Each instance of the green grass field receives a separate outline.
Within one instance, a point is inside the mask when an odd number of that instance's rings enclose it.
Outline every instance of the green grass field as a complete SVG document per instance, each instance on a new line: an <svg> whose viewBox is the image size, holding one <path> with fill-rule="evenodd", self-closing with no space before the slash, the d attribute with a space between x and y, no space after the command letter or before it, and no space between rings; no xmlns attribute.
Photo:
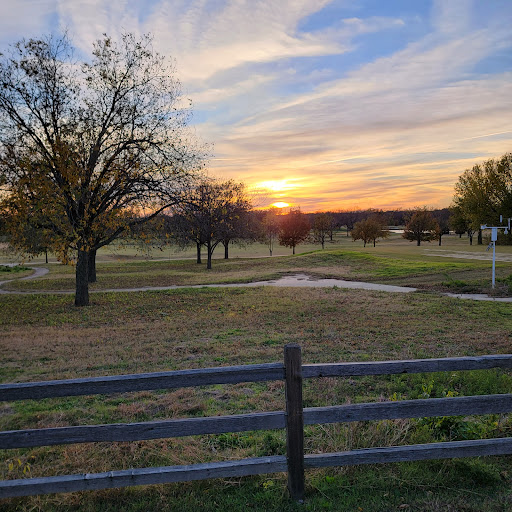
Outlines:
<svg viewBox="0 0 512 512"><path fill-rule="evenodd" d="M304 363L443 357L511 352L512 314L511 304L460 300L441 296L436 292L471 287L480 291L489 289L490 262L439 255L435 245L416 247L400 239L365 248L341 238L327 250L272 258L235 257L231 260L216 260L211 273L191 260L147 260L130 254L102 255L98 265L98 280L88 308L75 308L69 295L46 294L0 295L0 381L19 382L281 361L284 344L294 341L302 345ZM211 511L226 510L291 511L295 510L380 511L504 511L512 509L512 462L508 456L368 466L308 471L306 504L300 506L288 501L285 474L0 500L0 510L85 511ZM6 403L0 403L1 430L242 413L283 409L283 383L275 382L127 394ZM1 478L20 478L232 459L285 453L285 437L282 431L240 433L129 443L102 443L1 451L0 461ZM306 381L304 400L306 407L358 402L511 392L512 374L502 370ZM338 451L356 448L512 435L512 422L506 415L367 422L306 427L306 453ZM409 295L334 288L207 288L127 293L105 293L100 290L115 287L255 281L300 271L318 276L417 286L421 291ZM73 268L51 264L48 276L31 281L12 280L6 287L27 290L73 289ZM452 238L441 251L480 254L486 249ZM505 279L512 271L512 262L498 264L498 277ZM509 249L499 247L498 252L512 254Z"/></svg>

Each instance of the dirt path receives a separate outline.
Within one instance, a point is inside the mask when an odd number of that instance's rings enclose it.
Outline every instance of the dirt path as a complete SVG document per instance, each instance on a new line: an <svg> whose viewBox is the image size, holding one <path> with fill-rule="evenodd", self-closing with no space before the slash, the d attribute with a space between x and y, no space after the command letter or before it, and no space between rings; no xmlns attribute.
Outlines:
<svg viewBox="0 0 512 512"><path fill-rule="evenodd" d="M333 287L372 290L389 292L406 293L412 292L418 290L415 288L387 285L351 281L347 281L336 279L316 279L304 274L297 274L290 276L285 276L277 280L260 281L247 283L211 284L180 286L146 287L119 289L110 289L101 291L115 292L118 291L128 292L190 288L220 288L272 286L279 287Z"/></svg>
<svg viewBox="0 0 512 512"><path fill-rule="evenodd" d="M108 289L91 291L90 293L113 292L135 292L169 290L189 288L225 288L248 287L270 286L281 287L318 287L331 288L335 287L347 289L358 289L398 293L411 293L419 290L416 288L390 285L333 279L319 279L313 278L305 274L297 274L295 275L285 276L280 279L247 283L215 284L180 286L167 286L157 287L153 286L132 288L124 288ZM444 293L440 294L454 298L483 301L506 302L512 302L512 297L500 298L491 297L484 294L463 294ZM34 293L43 294L74 294L74 291L58 291L24 292L4 290L0 288L0 294L30 294ZM48 273L48 269L40 267L32 267L36 272L30 276L23 278L23 280L32 279L43 276ZM9 281L0 281L0 287L5 283Z"/></svg>

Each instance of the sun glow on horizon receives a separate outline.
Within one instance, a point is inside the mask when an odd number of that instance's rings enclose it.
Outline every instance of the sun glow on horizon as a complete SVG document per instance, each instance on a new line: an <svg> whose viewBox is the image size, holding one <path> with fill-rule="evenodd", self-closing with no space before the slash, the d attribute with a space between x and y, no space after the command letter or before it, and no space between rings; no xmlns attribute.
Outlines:
<svg viewBox="0 0 512 512"><path fill-rule="evenodd" d="M278 202L273 203L269 206L274 207L275 207L280 209L285 208L290 206L290 204L282 201L278 201Z"/></svg>

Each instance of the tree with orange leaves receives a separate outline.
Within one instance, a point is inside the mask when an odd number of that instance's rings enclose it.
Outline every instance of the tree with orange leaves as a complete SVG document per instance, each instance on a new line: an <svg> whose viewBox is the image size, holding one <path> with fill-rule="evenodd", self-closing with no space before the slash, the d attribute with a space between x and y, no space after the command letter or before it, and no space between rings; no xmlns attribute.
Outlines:
<svg viewBox="0 0 512 512"><path fill-rule="evenodd" d="M295 247L309 237L311 226L306 216L298 209L290 209L289 213L281 217L280 223L279 244L292 249L293 254L295 254Z"/></svg>

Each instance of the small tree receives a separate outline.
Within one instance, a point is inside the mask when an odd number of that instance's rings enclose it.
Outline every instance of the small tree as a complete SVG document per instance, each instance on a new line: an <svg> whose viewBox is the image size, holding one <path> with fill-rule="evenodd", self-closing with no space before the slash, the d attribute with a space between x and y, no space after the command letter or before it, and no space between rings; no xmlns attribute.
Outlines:
<svg viewBox="0 0 512 512"><path fill-rule="evenodd" d="M320 243L324 250L325 242L326 238L330 236L332 241L333 219L332 215L325 213L318 213L314 215L313 224L313 239L315 243Z"/></svg>
<svg viewBox="0 0 512 512"><path fill-rule="evenodd" d="M311 227L305 215L298 209L290 209L290 212L286 215L282 216L280 224L279 243L283 246L292 248L293 255L295 253L295 246L307 239L309 235Z"/></svg>
<svg viewBox="0 0 512 512"><path fill-rule="evenodd" d="M437 239L439 229L439 225L432 215L432 213L425 208L417 208L412 215L407 223L402 237L411 241L416 241L419 247L422 241L431 241Z"/></svg>
<svg viewBox="0 0 512 512"><path fill-rule="evenodd" d="M212 257L215 249L221 243L227 245L230 241L243 236L243 228L247 226L246 218L251 206L245 194L245 186L231 180L223 182L212 179L206 179L188 193L186 199L174 209L173 236L182 246L194 241L197 247L197 262L201 263L200 249L203 244L207 250L207 269L212 269Z"/></svg>
<svg viewBox="0 0 512 512"><path fill-rule="evenodd" d="M441 210L436 210L433 215L434 219L438 222L437 234L437 238L439 246L443 245L442 244L442 235L449 234L450 230L449 217L450 214L448 209Z"/></svg>
<svg viewBox="0 0 512 512"><path fill-rule="evenodd" d="M254 240L256 236L249 214L252 209L252 205L248 195L246 187L244 183L237 183L232 180L223 183L223 191L225 202L225 207L222 213L222 220L219 225L217 231L217 235L224 247L224 259L229 259L229 245L235 243L241 246Z"/></svg>
<svg viewBox="0 0 512 512"><path fill-rule="evenodd" d="M354 209L340 210L337 215L339 225L346 225L346 236L348 237L350 236L350 232L353 228L356 222L357 222L361 219L363 212L358 208Z"/></svg>
<svg viewBox="0 0 512 512"><path fill-rule="evenodd" d="M196 263L201 265L202 261L201 248L206 242L204 230L201 227L202 223L197 210L192 208L190 204L182 203L179 209L168 218L166 229L169 233L170 238L181 248L184 249L192 244L196 246Z"/></svg>
<svg viewBox="0 0 512 512"><path fill-rule="evenodd" d="M37 225L36 215L31 215L24 217L19 214L17 205L10 197L0 202L0 236L4 235L9 247L9 250L23 257L30 259L44 253L46 257L46 263L48 263L48 251L51 246L51 232L44 228ZM29 201L24 202L25 206Z"/></svg>
<svg viewBox="0 0 512 512"><path fill-rule="evenodd" d="M470 222L464 215L461 208L457 206L452 206L449 220L449 224L455 233L459 235L460 239L468 230Z"/></svg>
<svg viewBox="0 0 512 512"><path fill-rule="evenodd" d="M275 243L278 240L280 231L280 217L276 208L270 208L265 214L261 222L262 241L268 245L269 251L270 256L272 256Z"/></svg>
<svg viewBox="0 0 512 512"><path fill-rule="evenodd" d="M352 233L353 242L354 241L361 239L365 247L368 242L373 242L373 246L376 247L376 241L380 238L386 238L390 235L389 231L385 229L384 221L378 215L374 215L364 220L355 223Z"/></svg>

